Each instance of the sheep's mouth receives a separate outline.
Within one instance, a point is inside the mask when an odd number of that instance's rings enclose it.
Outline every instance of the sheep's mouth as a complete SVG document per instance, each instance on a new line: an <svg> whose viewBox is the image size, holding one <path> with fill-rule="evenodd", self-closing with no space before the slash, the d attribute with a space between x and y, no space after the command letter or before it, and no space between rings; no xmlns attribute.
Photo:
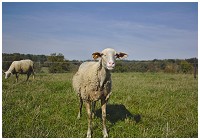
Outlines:
<svg viewBox="0 0 200 140"><path fill-rule="evenodd" d="M113 70L114 68L115 67L111 67L107 66L108 71L109 70Z"/></svg>

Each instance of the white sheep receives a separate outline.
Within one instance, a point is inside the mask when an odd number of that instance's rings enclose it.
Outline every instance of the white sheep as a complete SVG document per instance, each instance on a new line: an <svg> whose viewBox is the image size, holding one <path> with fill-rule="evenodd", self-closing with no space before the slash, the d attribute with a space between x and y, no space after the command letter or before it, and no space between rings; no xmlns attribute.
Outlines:
<svg viewBox="0 0 200 140"><path fill-rule="evenodd" d="M85 103L88 116L88 124L87 137L90 138L92 134L91 135L92 123L92 118L94 115L95 104L97 100L101 100L102 115L103 125L103 135L104 137L108 137L108 135L106 127L106 105L108 100L111 93L111 77L110 70L112 70L115 66L115 59L118 58L123 58L127 57L127 53L117 53L114 49L108 48L100 52L96 52L92 54L94 59L100 58L101 59L97 62L85 62L81 64L77 72L73 77L73 82L72 80L74 90L76 91L78 95L80 100L80 104L78 116L77 118L80 119L82 110L83 100ZM91 110L91 105L92 107L92 113Z"/></svg>
<svg viewBox="0 0 200 140"><path fill-rule="evenodd" d="M15 74L16 76L16 82L18 82L18 79L19 75L17 74L27 74L27 78L26 81L28 80L30 75L31 75L32 72L33 76L33 80L34 78L34 74L35 76L33 66L33 61L32 61L28 59L27 60L13 61L9 68L5 73L4 71L5 75L5 79L7 79L11 76L9 75Z"/></svg>

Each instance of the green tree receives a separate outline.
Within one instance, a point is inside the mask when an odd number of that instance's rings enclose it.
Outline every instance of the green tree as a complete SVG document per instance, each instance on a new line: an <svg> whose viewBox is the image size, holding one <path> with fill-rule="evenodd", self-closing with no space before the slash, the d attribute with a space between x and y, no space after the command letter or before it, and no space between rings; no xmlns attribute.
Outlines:
<svg viewBox="0 0 200 140"><path fill-rule="evenodd" d="M181 62L180 66L181 64L181 69L183 73L189 73L187 72L191 71L192 67L192 65L186 61L185 60L181 61Z"/></svg>
<svg viewBox="0 0 200 140"><path fill-rule="evenodd" d="M48 56L47 60L50 64L49 65L49 72L52 73L61 73L67 71L69 71L69 64L67 62L66 60L65 62L64 55L60 53L59 54L53 53L49 56Z"/></svg>

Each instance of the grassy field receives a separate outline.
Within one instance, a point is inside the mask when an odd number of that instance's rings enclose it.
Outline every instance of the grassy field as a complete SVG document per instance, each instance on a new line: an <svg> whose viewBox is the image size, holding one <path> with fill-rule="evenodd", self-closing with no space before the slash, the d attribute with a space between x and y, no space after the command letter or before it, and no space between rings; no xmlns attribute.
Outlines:
<svg viewBox="0 0 200 140"><path fill-rule="evenodd" d="M176 138L185 137L189 138L190 137L194 138L198 137L198 80L194 79L192 75L178 74L150 73L112 73L113 87L112 94L107 109L107 125L109 137L118 138L124 137L127 138L156 138L154 137L163 138L169 137ZM78 111L78 98L72 88L71 81L73 74L69 73L67 74L38 74L33 81L31 76L29 81L25 82L25 75L19 77L19 83L15 83L15 79L14 76L6 80L3 77L2 84L2 137L21 137L60 138L73 138L86 137L87 127L87 117L85 107L83 109L83 117L79 120L76 119ZM100 103L98 103L96 109L96 116L93 122L93 137L102 138L102 128Z"/></svg>

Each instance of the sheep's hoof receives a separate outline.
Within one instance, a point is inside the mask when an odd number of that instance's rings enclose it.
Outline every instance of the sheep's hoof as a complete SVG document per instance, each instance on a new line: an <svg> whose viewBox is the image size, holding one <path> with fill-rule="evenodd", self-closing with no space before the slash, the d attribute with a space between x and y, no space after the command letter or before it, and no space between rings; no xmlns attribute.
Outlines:
<svg viewBox="0 0 200 140"><path fill-rule="evenodd" d="M103 130L103 137L105 138L109 137L108 136L107 130Z"/></svg>
<svg viewBox="0 0 200 140"><path fill-rule="evenodd" d="M108 134L104 134L104 138L108 138Z"/></svg>
<svg viewBox="0 0 200 140"><path fill-rule="evenodd" d="M87 134L87 138L91 138L91 131L88 131Z"/></svg>
<svg viewBox="0 0 200 140"><path fill-rule="evenodd" d="M77 119L80 120L81 116L82 115L78 114Z"/></svg>
<svg viewBox="0 0 200 140"><path fill-rule="evenodd" d="M87 135L87 138L91 138L91 135Z"/></svg>

